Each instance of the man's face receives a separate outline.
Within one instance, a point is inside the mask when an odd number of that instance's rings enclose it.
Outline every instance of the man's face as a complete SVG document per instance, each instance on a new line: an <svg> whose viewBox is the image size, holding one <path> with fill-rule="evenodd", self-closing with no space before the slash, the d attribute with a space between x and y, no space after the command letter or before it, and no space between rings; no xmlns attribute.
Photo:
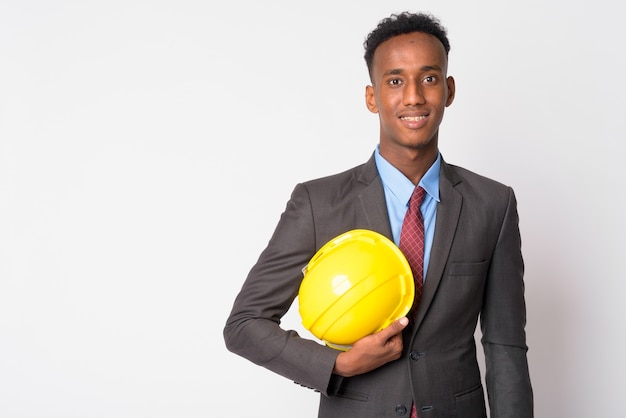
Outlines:
<svg viewBox="0 0 626 418"><path fill-rule="evenodd" d="M455 89L453 77L447 77L447 59L444 47L438 39L431 35L417 32L396 36L382 43L375 51L372 68L372 86L366 87L366 103L369 110L379 114L380 126L380 141L381 151L397 152L404 148L415 150L437 149L438 129L444 114L444 109L452 103Z"/></svg>

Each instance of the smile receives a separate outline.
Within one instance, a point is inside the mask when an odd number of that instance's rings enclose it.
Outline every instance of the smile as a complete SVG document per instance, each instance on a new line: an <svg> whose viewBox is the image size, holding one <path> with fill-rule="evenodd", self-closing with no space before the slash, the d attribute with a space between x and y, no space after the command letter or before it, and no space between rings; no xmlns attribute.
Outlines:
<svg viewBox="0 0 626 418"><path fill-rule="evenodd" d="M424 116L407 116L405 117L401 117L401 119L407 121L411 121L415 122L426 119L428 117Z"/></svg>

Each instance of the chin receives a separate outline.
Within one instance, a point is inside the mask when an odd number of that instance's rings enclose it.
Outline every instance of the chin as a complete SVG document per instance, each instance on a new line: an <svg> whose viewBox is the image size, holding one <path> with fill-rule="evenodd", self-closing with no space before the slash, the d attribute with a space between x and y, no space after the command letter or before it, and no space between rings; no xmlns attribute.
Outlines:
<svg viewBox="0 0 626 418"><path fill-rule="evenodd" d="M427 140L417 141L410 141L406 142L406 147L414 150L423 150L432 148L433 144L432 138Z"/></svg>

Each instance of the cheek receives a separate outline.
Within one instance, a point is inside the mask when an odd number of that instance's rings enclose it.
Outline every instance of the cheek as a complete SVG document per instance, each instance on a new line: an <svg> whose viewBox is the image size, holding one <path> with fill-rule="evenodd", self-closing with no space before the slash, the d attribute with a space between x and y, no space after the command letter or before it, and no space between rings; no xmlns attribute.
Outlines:
<svg viewBox="0 0 626 418"><path fill-rule="evenodd" d="M377 104L380 112L393 113L402 100L402 95L397 93L395 94L390 94L380 95L377 99Z"/></svg>

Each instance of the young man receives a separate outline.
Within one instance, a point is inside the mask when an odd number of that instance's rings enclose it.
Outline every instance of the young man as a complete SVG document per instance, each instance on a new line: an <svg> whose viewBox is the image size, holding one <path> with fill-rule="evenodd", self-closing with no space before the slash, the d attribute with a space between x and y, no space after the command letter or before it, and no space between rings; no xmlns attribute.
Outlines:
<svg viewBox="0 0 626 418"><path fill-rule="evenodd" d="M365 57L372 84L366 88L366 106L380 117L380 142L368 162L342 173L297 185L268 245L244 282L224 329L227 349L290 379L321 392L319 416L333 418L375 418L405 416L434 417L487 417L473 332L480 317L486 365L486 380L491 417L533 417L533 399L526 354L523 264L515 195L511 188L445 162L438 150L438 133L445 109L454 101L455 80L447 74L449 44L445 29L430 15L402 13L382 20L365 41ZM338 351L301 337L294 331L284 330L278 325L297 295L304 267L320 247L341 233L354 229L373 229L400 244L402 225L412 193L418 186L427 191L420 207L424 226L423 292L414 318L401 318L382 331L358 340L349 351Z"/></svg>

